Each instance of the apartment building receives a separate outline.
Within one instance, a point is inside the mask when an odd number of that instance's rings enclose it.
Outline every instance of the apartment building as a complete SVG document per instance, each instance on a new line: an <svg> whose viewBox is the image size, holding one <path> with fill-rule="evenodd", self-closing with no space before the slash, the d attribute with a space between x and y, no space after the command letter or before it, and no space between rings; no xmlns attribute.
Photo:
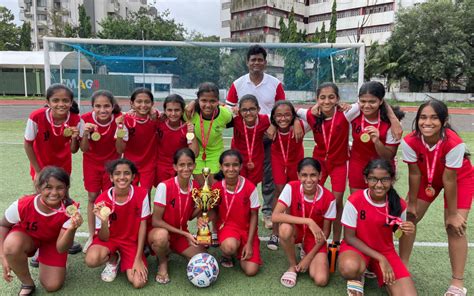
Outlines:
<svg viewBox="0 0 474 296"><path fill-rule="evenodd" d="M91 18L92 32L97 32L101 30L99 22L107 16L115 15L120 16L125 18L129 12L136 12L142 7L147 8L147 0L19 0L20 14L20 20L31 23L32 30L31 35L34 49L38 50L42 48L42 37L47 35L53 26L53 18L55 18L63 23L69 23L75 26L79 25L79 18L78 5L84 5L87 15Z"/></svg>

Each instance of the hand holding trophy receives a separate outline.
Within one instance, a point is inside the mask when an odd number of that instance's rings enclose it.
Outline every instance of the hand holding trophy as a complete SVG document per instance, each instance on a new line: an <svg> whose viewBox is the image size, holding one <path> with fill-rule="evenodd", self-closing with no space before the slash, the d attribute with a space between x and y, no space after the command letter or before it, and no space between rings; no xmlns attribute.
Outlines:
<svg viewBox="0 0 474 296"><path fill-rule="evenodd" d="M200 189L194 188L192 191L192 197L198 208L202 209L202 214L201 218L205 225L199 227L196 239L199 244L210 245L212 241L211 236L211 232L208 225L209 220L208 216L208 212L216 205L219 199L219 189L210 190L208 184L208 180L210 173L210 168L203 168L202 171L205 181L203 187Z"/></svg>

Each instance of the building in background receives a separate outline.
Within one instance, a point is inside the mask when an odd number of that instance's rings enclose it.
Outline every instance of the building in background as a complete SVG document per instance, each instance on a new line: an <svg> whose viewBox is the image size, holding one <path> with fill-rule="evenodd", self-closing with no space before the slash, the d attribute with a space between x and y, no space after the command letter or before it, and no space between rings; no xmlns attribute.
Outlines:
<svg viewBox="0 0 474 296"><path fill-rule="evenodd" d="M286 20L293 7L298 29L306 31L308 37L312 36L316 30L320 31L324 22L327 33L329 30L333 0L235 0L221 0L221 41L252 42L279 42L279 21L282 16ZM412 6L425 1L420 0L337 0L337 43L354 43L360 41L368 45L374 42L385 43L393 31L396 12L400 9Z"/></svg>
<svg viewBox="0 0 474 296"><path fill-rule="evenodd" d="M148 8L147 4L147 0L58 0L19 0L20 14L20 20L31 24L32 31L31 34L34 50L42 49L42 37L47 35L52 27L54 21L59 21L64 24L69 23L74 26L79 25L79 18L78 5L84 5L87 15L91 18L92 32L95 33L101 30L99 23L108 16L120 16L124 18L131 12L135 12L142 8Z"/></svg>

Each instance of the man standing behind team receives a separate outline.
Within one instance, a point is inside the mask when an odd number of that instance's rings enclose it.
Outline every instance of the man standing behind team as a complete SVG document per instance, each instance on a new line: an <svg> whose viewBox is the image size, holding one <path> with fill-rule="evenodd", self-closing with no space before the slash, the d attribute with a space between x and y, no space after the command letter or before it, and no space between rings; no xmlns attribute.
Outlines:
<svg viewBox="0 0 474 296"><path fill-rule="evenodd" d="M227 95L226 104L231 107L235 107L241 97L247 94L253 94L257 99L261 108L260 113L265 114L270 114L275 103L279 100L285 100L285 94L282 83L276 78L263 72L267 64L267 52L261 45L253 45L248 49L247 56L247 65L249 73L242 76L233 82ZM264 221L266 229L272 229L272 224L271 219L274 188L271 166L271 148L272 140L265 136L264 141L265 156L264 165L264 173L262 185L263 203L262 211L264 215ZM276 241L275 250L278 245L278 240L275 236Z"/></svg>

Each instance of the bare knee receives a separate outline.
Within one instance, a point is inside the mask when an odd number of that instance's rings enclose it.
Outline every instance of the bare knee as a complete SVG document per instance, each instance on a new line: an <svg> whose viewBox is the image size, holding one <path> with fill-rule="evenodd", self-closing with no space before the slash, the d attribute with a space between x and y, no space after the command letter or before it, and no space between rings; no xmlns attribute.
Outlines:
<svg viewBox="0 0 474 296"><path fill-rule="evenodd" d="M106 259L104 255L102 255L99 251L95 250L92 250L88 249L90 250L86 253L85 260L86 265L91 268L97 267L101 265L102 265L105 260Z"/></svg>
<svg viewBox="0 0 474 296"><path fill-rule="evenodd" d="M227 239L222 242L220 247L223 253L226 254L234 254L237 252L238 246L235 242L236 241L229 239Z"/></svg>
<svg viewBox="0 0 474 296"><path fill-rule="evenodd" d="M248 262L248 263L244 265L242 263L241 266L243 271L246 276L251 277L255 276L258 273L259 269L259 265L257 264Z"/></svg>
<svg viewBox="0 0 474 296"><path fill-rule="evenodd" d="M169 242L169 234L167 230L162 228L156 228L150 233L149 242L153 248L161 249L167 247Z"/></svg>
<svg viewBox="0 0 474 296"><path fill-rule="evenodd" d="M346 279L357 279L360 275L360 270L361 268L359 263L355 260L349 259L345 259L347 260L339 260L338 269L341 275Z"/></svg>
<svg viewBox="0 0 474 296"><path fill-rule="evenodd" d="M135 278L135 279L131 281L132 286L136 289L140 289L144 287L146 283L147 282L141 281L139 281L139 280Z"/></svg>
<svg viewBox="0 0 474 296"><path fill-rule="evenodd" d="M324 287L327 286L329 280L329 276L326 274L317 274L313 276L312 277L316 285L320 287Z"/></svg>
<svg viewBox="0 0 474 296"><path fill-rule="evenodd" d="M60 280L52 280L50 279L47 281L40 279L40 282L43 288L48 292L53 292L57 291L62 288L64 281L64 279Z"/></svg>
<svg viewBox="0 0 474 296"><path fill-rule="evenodd" d="M279 236L280 240L282 240L287 241L293 237L293 235L294 229L292 225L287 223L281 223L279 227Z"/></svg>

